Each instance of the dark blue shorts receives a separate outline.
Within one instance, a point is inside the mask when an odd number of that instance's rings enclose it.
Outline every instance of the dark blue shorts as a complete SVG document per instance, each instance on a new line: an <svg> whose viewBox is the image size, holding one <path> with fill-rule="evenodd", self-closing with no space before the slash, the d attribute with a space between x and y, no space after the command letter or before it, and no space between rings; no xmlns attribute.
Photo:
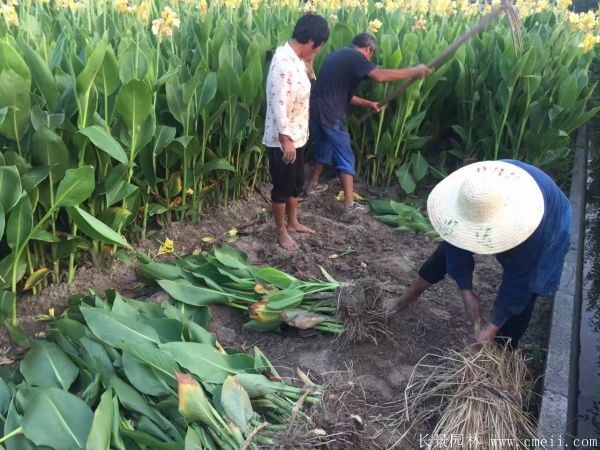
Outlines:
<svg viewBox="0 0 600 450"><path fill-rule="evenodd" d="M315 118L311 118L309 123L310 131L310 135L313 140L315 148L315 158L317 162L327 166L334 166L339 171L354 176L355 174L355 158L351 146L350 136L341 121L337 121L332 128L324 126Z"/></svg>

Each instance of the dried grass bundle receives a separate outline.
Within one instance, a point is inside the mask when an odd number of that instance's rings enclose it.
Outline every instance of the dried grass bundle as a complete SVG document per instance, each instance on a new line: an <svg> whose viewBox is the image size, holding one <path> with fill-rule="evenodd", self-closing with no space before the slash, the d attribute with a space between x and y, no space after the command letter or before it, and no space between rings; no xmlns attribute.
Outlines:
<svg viewBox="0 0 600 450"><path fill-rule="evenodd" d="M388 448L407 448L406 444L417 433L421 434L420 445L430 449L451 448L470 450L483 450L503 448L526 448L522 441L536 437L536 428L531 416L527 412L524 398L531 385L528 379L528 371L522 354L488 344L477 353L452 351L446 355L427 355L416 365L405 391L404 399L396 405L401 407L395 418L395 425L405 432Z"/></svg>
<svg viewBox="0 0 600 450"><path fill-rule="evenodd" d="M283 450L304 450L313 449L336 450L380 450L384 448L377 442L383 429L379 422L381 418L378 413L378 409L369 403L367 394L361 384L355 377L353 371L349 370L329 373L323 375L324 380L319 380L324 387L323 400L309 412L308 418L297 417L290 422L288 429L275 435L274 439L278 444L277 448Z"/></svg>

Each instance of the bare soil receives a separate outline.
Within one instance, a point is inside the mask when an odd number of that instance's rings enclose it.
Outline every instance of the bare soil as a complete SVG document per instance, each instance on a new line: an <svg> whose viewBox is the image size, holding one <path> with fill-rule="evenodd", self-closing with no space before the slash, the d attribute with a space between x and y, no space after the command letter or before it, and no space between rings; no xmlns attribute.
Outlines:
<svg viewBox="0 0 600 450"><path fill-rule="evenodd" d="M269 186L265 184L247 198L231 203L228 208L213 209L197 224L175 223L169 227L157 230L155 235L138 245L138 249L155 255L161 242L166 237L173 239L176 253L183 254L211 245L202 240L206 237L221 238L231 227L240 230L239 239L232 244L247 253L254 264L276 267L298 276L308 274L319 275L321 265L336 279L342 281L366 280L374 285L368 291L381 298L399 296L414 278L419 267L433 251L436 244L421 235L397 231L377 221L368 214L359 215L348 221L339 220L343 205L335 198L340 189L339 183L335 179L323 195L306 198L300 205L300 221L318 231L313 235L294 235L301 248L296 252L285 251L278 244L269 210ZM367 342L341 349L332 336L319 333L302 333L293 328L280 333L256 333L242 328L245 319L239 311L221 306L213 307L211 328L224 346L245 349L259 346L284 375L292 375L297 367L312 375L351 369L364 386L372 403L381 404L399 399L415 365L425 354L441 349L463 349L469 329L463 307L455 285L451 280L445 280L426 292L419 305L395 315L389 324L391 335L376 342ZM74 283L51 286L38 295L24 297L18 300L18 312L22 326L28 335L35 336L47 323L34 321L37 314L44 314L54 306L58 315L65 306L69 295L91 289L101 292L110 288L118 290L126 296L133 295L138 284L133 266L114 261L104 267L94 267L88 262L79 269ZM523 342L533 356L532 367L541 374L551 306L547 299L541 299L536 306L532 323ZM494 257L477 257L474 286L481 299L483 317L487 317L500 281L500 268ZM355 190L368 199L390 195L359 184ZM0 345L5 355L12 353L7 334L3 329L0 333ZM330 256L345 254L337 258Z"/></svg>

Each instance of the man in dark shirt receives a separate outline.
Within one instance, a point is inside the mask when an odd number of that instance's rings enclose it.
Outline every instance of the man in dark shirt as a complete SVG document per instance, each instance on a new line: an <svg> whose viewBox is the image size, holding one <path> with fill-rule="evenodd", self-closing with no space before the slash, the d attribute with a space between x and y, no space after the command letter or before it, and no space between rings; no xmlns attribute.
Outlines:
<svg viewBox="0 0 600 450"><path fill-rule="evenodd" d="M383 83L396 81L414 77L423 77L430 73L430 69L424 65L403 69L382 69L370 62L376 48L376 40L371 34L363 33L355 37L351 46L331 52L321 67L311 94L310 105L310 134L314 141L316 152L316 161L308 193L319 192L325 188L318 183L324 165L334 165L339 172L345 196L345 210L351 213L364 208L353 202L353 178L355 174L355 160L346 124L350 104L369 108L376 112L380 110L379 103L354 96L360 83L367 78Z"/></svg>

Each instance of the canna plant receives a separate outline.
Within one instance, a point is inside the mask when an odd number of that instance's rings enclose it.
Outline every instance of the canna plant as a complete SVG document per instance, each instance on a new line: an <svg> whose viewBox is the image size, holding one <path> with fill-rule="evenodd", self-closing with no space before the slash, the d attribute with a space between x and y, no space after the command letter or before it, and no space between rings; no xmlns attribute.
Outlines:
<svg viewBox="0 0 600 450"><path fill-rule="evenodd" d="M154 262L148 258L140 262L137 268L138 275L149 284L157 284L173 298L186 304L197 306L204 306L214 304L223 304L247 312L251 320L245 326L258 331L277 331L284 324L302 329L312 328L326 332L339 333L343 332L343 324L335 318L336 308L333 294L340 284L329 275L325 270L321 269L327 281L324 282L316 279L300 280L275 268L260 268L253 266L243 252L228 246L215 246L210 254L190 255L176 258L172 264Z"/></svg>
<svg viewBox="0 0 600 450"><path fill-rule="evenodd" d="M19 290L39 291L50 280L73 280L76 264L84 252L103 253L145 236L156 226L201 217L206 203L225 205L267 177L262 143L265 76L273 50L290 37L296 19L307 10L319 13L330 19L331 37L314 62L316 72L329 51L348 45L356 33L368 30L380 41L375 62L385 67L403 67L428 61L493 6L489 3L391 0L296 1L224 0L207 2L127 0L109 1L69 0L50 2L33 0L4 6L0 22L0 252L0 315L16 323L12 306ZM523 49L514 48L509 27L501 20L461 48L448 62L426 78L412 85L404 94L361 126L349 121L358 170L372 184L387 186L397 182L409 197L466 160L512 157L549 169L567 166L573 131L597 113L597 109L585 110L595 87L587 75L599 31L598 12L569 13L569 0L555 4L531 0L517 2L523 30ZM363 83L362 96L379 100L397 86ZM75 181L83 187L63 198L64 190Z"/></svg>

